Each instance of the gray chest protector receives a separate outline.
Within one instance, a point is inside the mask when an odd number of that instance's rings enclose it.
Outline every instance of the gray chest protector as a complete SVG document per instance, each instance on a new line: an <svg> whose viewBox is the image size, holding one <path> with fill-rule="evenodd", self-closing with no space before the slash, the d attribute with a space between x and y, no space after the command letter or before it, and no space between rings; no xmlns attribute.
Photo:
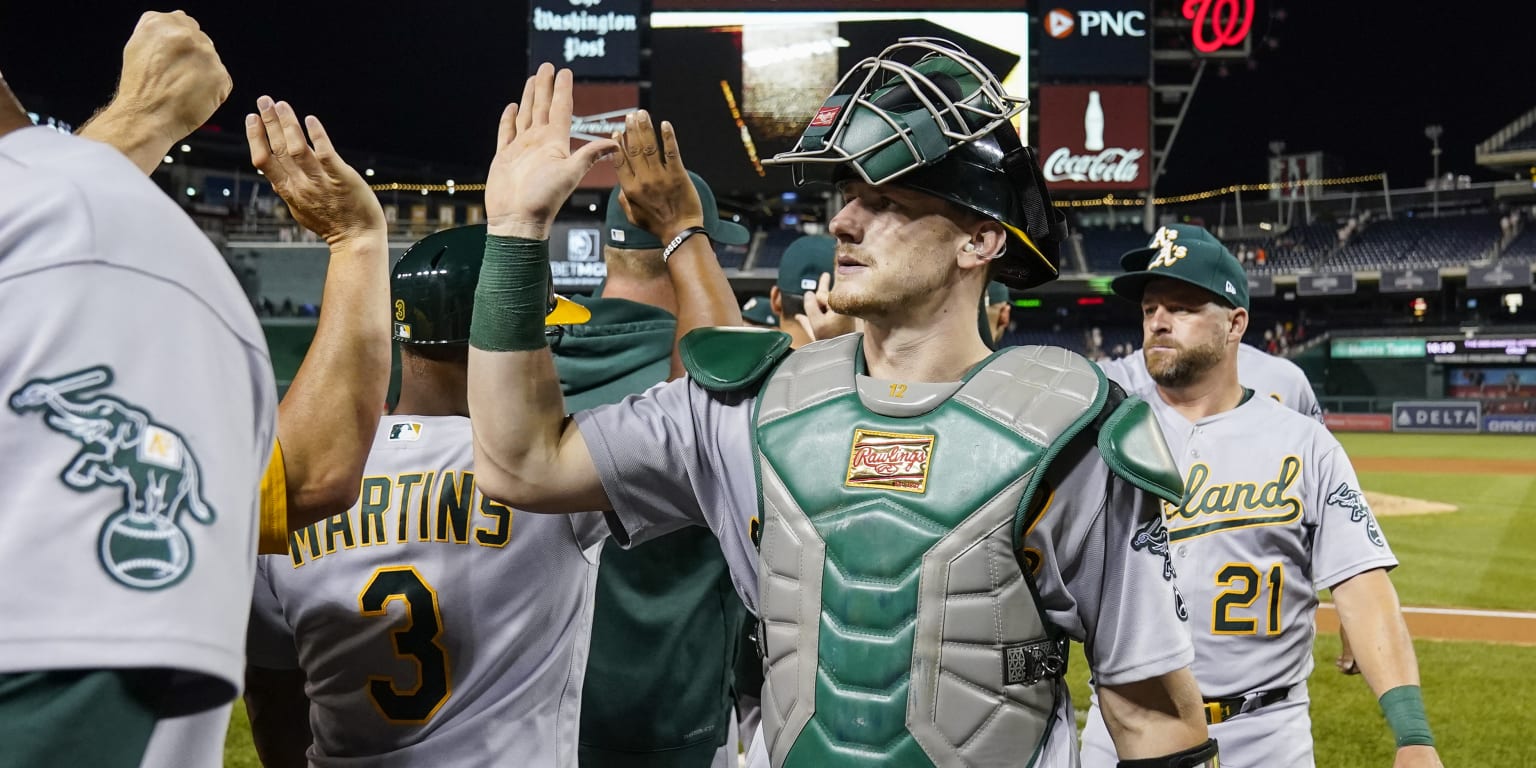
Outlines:
<svg viewBox="0 0 1536 768"><path fill-rule="evenodd" d="M861 337L850 335L808 346L786 359L760 393L756 423L762 510L760 600L766 671L762 700L765 737L773 766L1026 766L1044 743L1062 682L1063 650L1044 618L1032 580L1017 559L1036 490L1055 455L1103 410L1109 388L1097 367L1071 352L1053 347L1019 347L1000 352L962 382L939 385L876 381L857 375Z"/></svg>

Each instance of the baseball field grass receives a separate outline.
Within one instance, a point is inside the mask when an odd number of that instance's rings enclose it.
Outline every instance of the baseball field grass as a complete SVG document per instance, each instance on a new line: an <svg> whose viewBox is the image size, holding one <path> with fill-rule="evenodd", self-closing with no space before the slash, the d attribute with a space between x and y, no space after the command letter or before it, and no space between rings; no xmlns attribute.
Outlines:
<svg viewBox="0 0 1536 768"><path fill-rule="evenodd" d="M1452 513L1381 517L1381 525L1402 565L1391 575L1404 605L1536 612L1536 471L1523 471L1522 463L1536 464L1536 436L1341 434L1339 438L1358 468L1365 490L1456 505ZM1426 705L1446 766L1536 766L1536 743L1527 731L1536 718L1529 682L1536 679L1536 636L1525 645L1415 639ZM1340 648L1337 634L1319 634L1314 654L1315 669L1309 683L1317 763L1320 768L1381 768L1392 764L1392 743L1378 706L1361 677L1340 675L1332 664ZM226 744L226 767L255 768L259 765L252 748L244 707L237 703ZM1074 644L1068 677L1078 709L1087 710L1088 670L1079 645Z"/></svg>

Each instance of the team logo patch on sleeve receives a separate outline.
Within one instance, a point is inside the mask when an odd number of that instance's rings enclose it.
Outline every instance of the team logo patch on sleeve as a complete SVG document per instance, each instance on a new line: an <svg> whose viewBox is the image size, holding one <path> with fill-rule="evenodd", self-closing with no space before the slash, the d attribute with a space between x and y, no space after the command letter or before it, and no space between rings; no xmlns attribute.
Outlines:
<svg viewBox="0 0 1536 768"><path fill-rule="evenodd" d="M883 489L921 494L925 493L935 436L931 435L891 433L857 429L854 435L845 482L846 487Z"/></svg>
<svg viewBox="0 0 1536 768"><path fill-rule="evenodd" d="M106 519L99 536L98 556L109 577L130 588L149 590L165 588L179 582L191 568L193 556L191 541L179 524L183 512L204 525L213 523L216 514L203 498L198 464L179 432L153 421L147 410L97 392L113 383L112 369L98 365L51 379L34 379L9 396L9 407L18 414L39 413L46 427L82 443L82 447L59 476L65 485L78 493L88 493L101 486L118 486L122 492L121 508Z"/></svg>
<svg viewBox="0 0 1536 768"><path fill-rule="evenodd" d="M1385 547L1385 541L1362 493L1358 490L1350 487L1348 483L1342 483L1330 493L1325 502L1326 506L1336 506L1350 511L1350 522L1364 523L1369 540L1378 547Z"/></svg>
<svg viewBox="0 0 1536 768"><path fill-rule="evenodd" d="M1184 600L1176 585L1176 573L1171 556L1169 534L1161 515L1153 517L1137 528L1131 543L1133 550L1146 552L1154 556L1160 556L1163 560L1162 577L1169 583L1174 592L1176 613L1181 620L1187 621L1188 611Z"/></svg>
<svg viewBox="0 0 1536 768"><path fill-rule="evenodd" d="M423 424L414 422L401 422L392 424L388 439L391 441L415 441L419 439Z"/></svg>

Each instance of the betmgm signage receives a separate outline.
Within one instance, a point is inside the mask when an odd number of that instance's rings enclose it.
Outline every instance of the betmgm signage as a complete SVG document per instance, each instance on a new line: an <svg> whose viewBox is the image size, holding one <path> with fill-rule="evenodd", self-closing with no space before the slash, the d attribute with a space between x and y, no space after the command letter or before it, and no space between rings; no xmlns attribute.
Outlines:
<svg viewBox="0 0 1536 768"><path fill-rule="evenodd" d="M577 79L637 80L640 75L640 58L641 0L534 0L530 8L529 35L529 72L533 73L543 61L570 70Z"/></svg>

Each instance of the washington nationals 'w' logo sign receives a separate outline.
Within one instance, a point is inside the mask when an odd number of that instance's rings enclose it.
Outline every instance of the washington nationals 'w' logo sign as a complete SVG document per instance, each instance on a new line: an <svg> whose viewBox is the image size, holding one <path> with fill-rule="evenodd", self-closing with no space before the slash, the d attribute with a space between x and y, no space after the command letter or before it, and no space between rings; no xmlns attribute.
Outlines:
<svg viewBox="0 0 1536 768"><path fill-rule="evenodd" d="M101 530L98 553L103 567L114 580L136 589L158 589L177 583L191 567L193 546L178 520L184 512L202 524L211 524L216 516L202 496L198 464L179 432L153 422L148 412L116 398L93 392L113 383L112 371L103 365L69 373L53 379L34 379L9 396L9 407L18 414L41 412L45 426L81 443L82 447L59 476L66 486L83 494L101 486L119 486L122 492L121 508L107 519Z"/></svg>
<svg viewBox="0 0 1536 768"><path fill-rule="evenodd" d="M1186 0L1182 9L1183 16L1193 22L1192 38L1195 48L1202 53L1212 53L1224 47L1235 47L1243 42L1251 29L1254 13L1254 0Z"/></svg>
<svg viewBox="0 0 1536 768"><path fill-rule="evenodd" d="M1131 545L1134 550L1147 552L1154 556L1161 556L1163 560L1163 578L1172 585L1176 601L1176 612L1181 620L1187 620L1188 614L1185 602L1175 583L1176 573L1172 562L1168 531L1165 526L1161 515L1156 515L1138 528L1135 533Z"/></svg>
<svg viewBox="0 0 1536 768"><path fill-rule="evenodd" d="M1351 487L1346 483L1341 483L1339 487L1330 493L1325 502L1326 506L1338 506L1349 510L1351 522L1364 522L1368 537L1372 543L1379 547L1384 547L1385 543L1367 503L1361 492Z"/></svg>

